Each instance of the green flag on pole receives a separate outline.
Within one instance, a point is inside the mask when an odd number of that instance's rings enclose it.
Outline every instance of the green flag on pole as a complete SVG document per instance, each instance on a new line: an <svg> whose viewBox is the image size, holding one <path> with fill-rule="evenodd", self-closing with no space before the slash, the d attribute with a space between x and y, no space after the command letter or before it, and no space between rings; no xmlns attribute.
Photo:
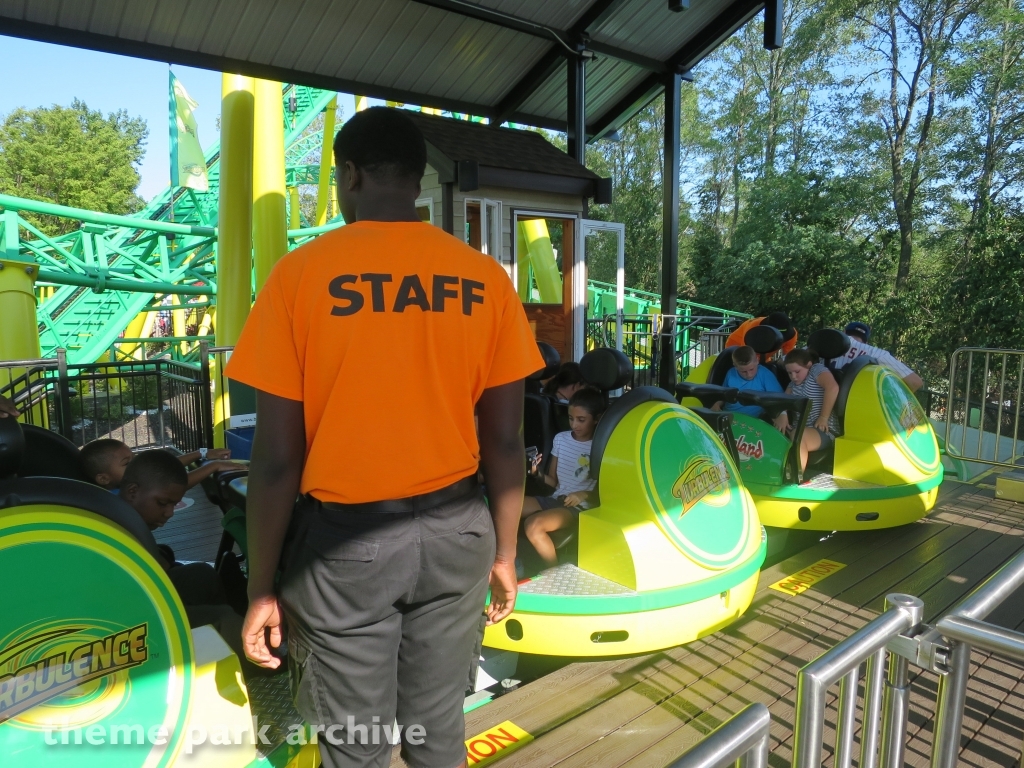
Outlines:
<svg viewBox="0 0 1024 768"><path fill-rule="evenodd" d="M169 112L171 168L171 185L185 187L204 192L208 190L208 179L205 159L197 134L197 125L193 112L198 106L172 72L169 72Z"/></svg>

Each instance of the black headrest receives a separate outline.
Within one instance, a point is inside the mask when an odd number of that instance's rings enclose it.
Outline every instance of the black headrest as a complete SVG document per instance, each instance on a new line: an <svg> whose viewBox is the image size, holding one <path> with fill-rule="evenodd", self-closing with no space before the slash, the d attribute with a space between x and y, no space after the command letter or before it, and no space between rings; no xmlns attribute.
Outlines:
<svg viewBox="0 0 1024 768"><path fill-rule="evenodd" d="M755 352L761 355L769 354L781 348L783 341L783 335L781 331L775 327L763 323L752 328L745 333L744 338L745 344L753 348Z"/></svg>
<svg viewBox="0 0 1024 768"><path fill-rule="evenodd" d="M825 361L840 357L846 354L850 348L850 338L844 333L835 329L827 328L813 332L808 340L807 346L818 354Z"/></svg>
<svg viewBox="0 0 1024 768"><path fill-rule="evenodd" d="M23 428L25 440L25 452L18 475L22 477L47 476L64 478L91 482L82 465L79 449L70 440L55 432L35 425L25 424Z"/></svg>
<svg viewBox="0 0 1024 768"><path fill-rule="evenodd" d="M560 356L558 352L552 345L537 341L538 349L544 359L545 367L526 377L532 380L542 380L550 378L556 374L560 366L561 362Z"/></svg>
<svg viewBox="0 0 1024 768"><path fill-rule="evenodd" d="M585 380L590 384L604 391L614 390L624 386L631 381L633 374L633 364L625 354L612 348L597 348L585 354L580 361L580 369Z"/></svg>
<svg viewBox="0 0 1024 768"><path fill-rule="evenodd" d="M21 425L13 416L0 417L0 479L15 475L19 470L25 450L25 441Z"/></svg>
<svg viewBox="0 0 1024 768"><path fill-rule="evenodd" d="M161 558L153 535L140 515L123 499L97 486L74 480L50 477L32 477L0 481L0 509L40 504L48 504L72 507L92 512L110 520L128 532L159 562ZM0 419L1 423L9 419Z"/></svg>

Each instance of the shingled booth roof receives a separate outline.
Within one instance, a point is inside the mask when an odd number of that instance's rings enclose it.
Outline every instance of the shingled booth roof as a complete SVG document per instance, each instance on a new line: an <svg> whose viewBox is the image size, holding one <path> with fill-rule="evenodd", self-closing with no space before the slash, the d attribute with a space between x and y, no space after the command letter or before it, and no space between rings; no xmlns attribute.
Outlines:
<svg viewBox="0 0 1024 768"><path fill-rule="evenodd" d="M552 192L598 198L595 202L610 202L611 179L603 179L570 157L537 132L494 127L482 124L413 112L407 112L423 133L428 149L428 163L437 171L440 183L457 182L461 192L471 191L483 186Z"/></svg>
<svg viewBox="0 0 1024 768"><path fill-rule="evenodd" d="M666 77L686 72L766 5L764 0L311 0L300 2L267 0L0 0L0 30L3 34L248 75L484 116L497 123L511 121L565 131L569 114L566 61L586 61L586 128L589 139L614 131L664 90ZM766 44L781 45L781 0L770 0L766 9Z"/></svg>

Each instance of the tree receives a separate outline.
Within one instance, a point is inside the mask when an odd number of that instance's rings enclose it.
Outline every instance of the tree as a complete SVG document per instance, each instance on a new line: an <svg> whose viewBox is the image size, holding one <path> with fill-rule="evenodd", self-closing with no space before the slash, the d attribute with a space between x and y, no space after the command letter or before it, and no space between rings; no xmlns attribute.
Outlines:
<svg viewBox="0 0 1024 768"><path fill-rule="evenodd" d="M138 167L143 157L148 131L144 119L130 117L124 109L104 116L101 112L89 109L85 103L75 100L70 107L55 105L49 108L17 109L7 115L0 126L0 192L21 197L112 214L127 214L142 208L143 202L135 192L140 180ZM35 215L26 217L48 234L63 234L74 224L69 220Z"/></svg>

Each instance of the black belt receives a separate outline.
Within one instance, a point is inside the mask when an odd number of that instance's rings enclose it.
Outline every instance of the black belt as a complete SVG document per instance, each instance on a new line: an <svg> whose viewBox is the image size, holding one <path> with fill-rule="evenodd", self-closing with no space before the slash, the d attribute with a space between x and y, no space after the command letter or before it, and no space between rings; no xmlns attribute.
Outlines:
<svg viewBox="0 0 1024 768"><path fill-rule="evenodd" d="M406 514L428 510L475 493L479 486L476 473L445 487L428 493L400 499L351 504L328 502L324 502L314 499L324 510L342 512L389 514Z"/></svg>

